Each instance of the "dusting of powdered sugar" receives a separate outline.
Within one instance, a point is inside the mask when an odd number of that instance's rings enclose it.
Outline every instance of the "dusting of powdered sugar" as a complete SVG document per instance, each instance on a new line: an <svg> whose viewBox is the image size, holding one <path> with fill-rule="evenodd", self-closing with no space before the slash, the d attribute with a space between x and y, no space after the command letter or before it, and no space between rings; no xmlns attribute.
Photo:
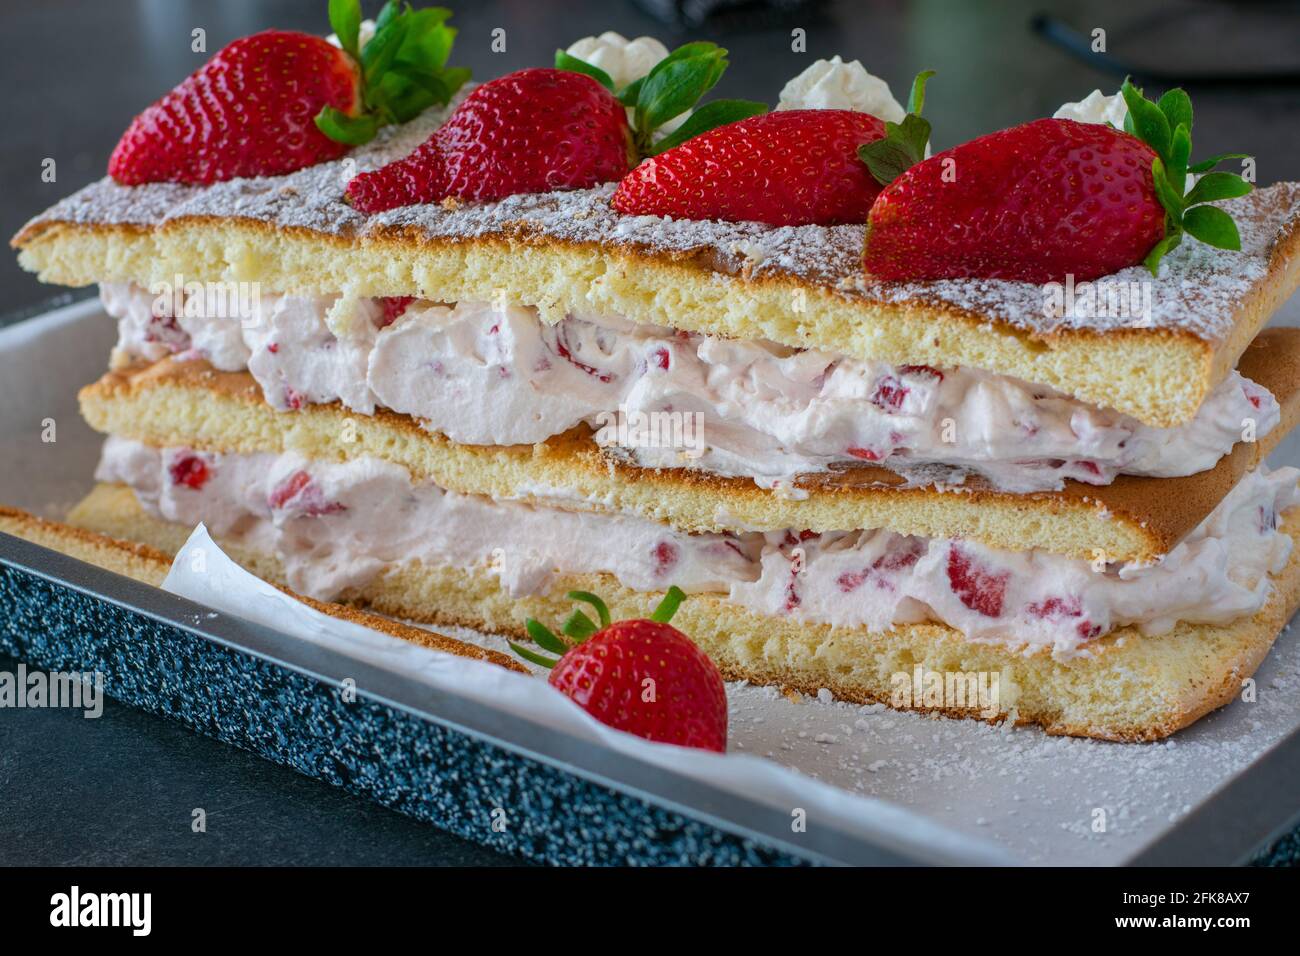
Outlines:
<svg viewBox="0 0 1300 956"><path fill-rule="evenodd" d="M1257 692L1253 701L1237 700L1164 741L1126 744L1048 735L1038 729L949 719L836 700L828 689L807 695L741 682L728 682L728 750L771 760L845 792L905 807L932 821L1000 846L1022 864L1113 865L1123 863L1198 807L1212 792L1242 772L1300 726L1300 641L1288 625L1253 679ZM460 628L444 630L461 640L510 654L506 638ZM542 680L541 668L529 668Z"/></svg>
<svg viewBox="0 0 1300 956"><path fill-rule="evenodd" d="M860 273L853 278L852 287L866 298L898 303L920 301L936 303L997 321L1003 321L1042 334L1071 330L1111 331L1126 328L1154 328L1184 331L1210 342L1219 342L1231 331L1237 306L1267 274L1275 245L1300 223L1300 183L1281 183L1219 205L1231 212L1238 225L1243 246L1240 251L1219 250L1188 236L1163 261L1156 281L1144 266L1129 267L1100 280L1107 286L1151 292L1150 315L1048 314L1046 289L1039 284L998 280L945 280L922 283L876 283Z"/></svg>
<svg viewBox="0 0 1300 956"><path fill-rule="evenodd" d="M235 180L203 188L160 183L124 188L106 178L61 201L28 225L49 223L156 225L193 217L237 217L348 238L398 230L434 238L468 239L499 235L523 242L560 241L644 252L658 257L691 260L726 276L793 278L867 305L920 303L1045 335L1067 330L1109 331L1134 327L1183 331L1210 342L1220 341L1231 330L1239 303L1265 276L1279 238L1292 232L1300 218L1300 183L1282 183L1226 203L1242 231L1242 252L1215 250L1189 237L1167 257L1158 281L1140 267L1123 270L1106 281L1145 283L1150 290L1151 311L1138 317L1055 315L1045 305L1045 290L1038 284L992 280L949 280L920 283L875 282L863 273L860 259L866 230L861 225L773 227L757 223L682 220L617 214L610 205L614 183L591 189L514 196L498 202L418 205L365 217L342 200L348 179L408 154L442 122L450 108L431 110L404 126L386 128L374 141L344 157L284 176Z"/></svg>

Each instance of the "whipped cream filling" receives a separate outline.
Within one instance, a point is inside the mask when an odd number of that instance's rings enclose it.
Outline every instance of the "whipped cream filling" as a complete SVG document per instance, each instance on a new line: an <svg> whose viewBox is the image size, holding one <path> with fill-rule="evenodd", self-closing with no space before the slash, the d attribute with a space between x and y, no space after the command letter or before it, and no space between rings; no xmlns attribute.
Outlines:
<svg viewBox="0 0 1300 956"><path fill-rule="evenodd" d="M583 423L597 429L597 441L622 447L629 458L646 467L692 467L723 475L750 477L763 487L789 486L797 475L868 463L882 464L919 484L959 485L975 474L998 488L1017 493L1059 489L1067 478L1101 486L1124 474L1171 477L1208 470L1240 440L1263 436L1279 422L1279 407L1268 391L1232 371L1206 399L1193 422L1164 430L1019 380L974 369L887 365L759 341L732 340L628 322L616 317L572 316L548 326L532 308L469 303L451 306L416 300L395 317L380 299L262 295L244 319L224 318L186 302L182 313L206 312L207 318L168 314L148 291L125 283L101 286L105 309L119 319L118 353L125 358L203 357L222 370L249 370L276 409L337 401L365 415L382 406L418 418L428 428L465 444L500 445L538 443Z"/></svg>
<svg viewBox="0 0 1300 956"><path fill-rule="evenodd" d="M96 480L129 485L147 512L191 527L202 521L214 536L280 557L290 587L321 600L332 600L397 565L415 560L429 565L490 566L513 597L546 592L553 573L608 572L634 590L660 591L675 583L689 592L721 591L758 573L758 539L724 534L692 535L635 517L611 514L595 515L453 493L428 482L413 482L405 468L370 457L342 464L311 461L296 453L211 455L182 448L160 449L112 436L105 442Z"/></svg>
<svg viewBox="0 0 1300 956"><path fill-rule="evenodd" d="M1299 469L1258 470L1246 476L1199 527L1157 564L1112 566L1041 552L1009 553L967 541L899 536L888 531L798 532L690 535L636 516L573 510L451 493L376 458L336 464L309 460L296 453L215 455L184 448L159 449L112 436L106 441L96 479L129 485L147 512L188 526L203 521L216 536L280 557L291 588L321 599L332 599L406 562L490 568L513 597L548 592L555 574L605 572L636 591L661 591L673 583L691 593L714 593L763 614L885 631L898 624L932 621L948 624L973 641L993 641L1030 651L1048 649L1061 659L1085 653L1099 636L1130 623L1148 635L1166 632L1180 621L1221 624L1255 613L1269 596L1269 574L1282 570L1290 554L1291 537L1278 530L1278 513L1296 503Z"/></svg>
<svg viewBox="0 0 1300 956"><path fill-rule="evenodd" d="M962 632L969 640L1001 642L1031 651L1046 648L1061 660L1088 653L1092 641L1118 628L1134 624L1145 635L1165 634L1179 622L1225 624L1259 611L1272 588L1269 576L1282 570L1291 554L1292 538L1278 530L1278 514L1300 500L1300 468L1270 470L1262 467L1247 475L1194 531L1157 563L1108 565L1038 551L1006 552L968 541L905 537L884 530L768 536L758 580L733 584L730 598L757 610L841 625L887 629L894 624L939 621Z"/></svg>

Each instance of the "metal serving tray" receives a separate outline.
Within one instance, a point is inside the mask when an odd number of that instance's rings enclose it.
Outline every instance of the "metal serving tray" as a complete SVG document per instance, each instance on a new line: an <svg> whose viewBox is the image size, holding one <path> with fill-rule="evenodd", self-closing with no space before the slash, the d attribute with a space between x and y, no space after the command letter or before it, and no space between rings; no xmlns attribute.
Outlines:
<svg viewBox="0 0 1300 956"><path fill-rule="evenodd" d="M733 716L748 751L767 744L780 761L827 782L903 806L936 829L952 828L962 839L929 841L866 817L859 827L816 825L792 833L789 812L622 754L271 629L227 615L5 534L0 537L0 649L43 669L103 672L109 695L495 848L551 863L797 864L802 863L884 864L998 862L1135 864L1240 862L1296 823L1300 804L1300 644L1286 633L1260 672L1261 710L1235 705L1163 745L1111 745L811 701L797 705L754 688L733 688ZM75 390L99 374L114 332L95 302L81 302L0 331L0 501L50 516L89 489L96 442L76 414ZM866 770L832 743L849 724L866 727L855 737L875 760ZM1117 821L1110 835L1085 832L1091 806L1105 807ZM773 744L772 722L800 728L788 744ZM345 677L355 680L359 699L349 704L337 690ZM511 826L493 828L492 809L511 807ZM57 442L38 441L46 418L58 423ZM1300 460L1293 442L1281 460Z"/></svg>

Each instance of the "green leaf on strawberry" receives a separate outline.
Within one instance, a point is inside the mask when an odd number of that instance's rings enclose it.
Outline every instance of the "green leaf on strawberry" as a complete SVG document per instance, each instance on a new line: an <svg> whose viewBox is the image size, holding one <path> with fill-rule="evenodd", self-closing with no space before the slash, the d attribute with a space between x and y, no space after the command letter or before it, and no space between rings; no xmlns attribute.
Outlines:
<svg viewBox="0 0 1300 956"><path fill-rule="evenodd" d="M567 643L534 618L527 619L525 627L527 633L540 648L555 654L563 655L595 634L609 628L613 623L607 605L597 596L589 592L571 591L566 595L569 599L589 604L595 609L599 622L599 628L582 610L575 610L566 621L561 632L571 639L571 643ZM668 624L687 595L677 587L671 586L650 616L649 620L661 624ZM509 642L509 646L521 657L542 667L552 668L559 662L514 642Z"/></svg>
<svg viewBox="0 0 1300 956"><path fill-rule="evenodd" d="M1176 88L1163 95L1156 105L1165 117L1171 129L1175 129L1180 125L1184 126L1190 131L1192 126L1193 112L1190 98L1186 92L1180 88Z"/></svg>
<svg viewBox="0 0 1300 956"><path fill-rule="evenodd" d="M329 0L329 20L343 49L355 59L360 59L359 39L360 25L362 21L362 13L358 0Z"/></svg>
<svg viewBox="0 0 1300 956"><path fill-rule="evenodd" d="M907 113L900 123L885 121L886 134L884 138L862 145L858 150L859 157L867 166L873 177L883 186L887 185L909 168L923 159L931 134L931 124L920 116L923 109L926 83L936 72L932 70L925 70L915 77L908 99Z"/></svg>
<svg viewBox="0 0 1300 956"><path fill-rule="evenodd" d="M555 67L590 76L611 92L616 92L614 83L609 74L597 67L572 55L561 49L557 49L555 56Z"/></svg>
<svg viewBox="0 0 1300 956"><path fill-rule="evenodd" d="M333 107L325 106L315 118L316 127L332 140L352 146L361 145L373 139L379 127L377 118L372 114L353 117Z"/></svg>
<svg viewBox="0 0 1300 956"><path fill-rule="evenodd" d="M689 116L679 128L656 142L653 147L653 154L662 153L712 129L767 112L766 105L758 102L735 100L719 100L705 104Z"/></svg>
<svg viewBox="0 0 1300 956"><path fill-rule="evenodd" d="M445 67L457 32L446 23L452 13L445 8L435 7L416 10L401 0L388 0L377 17L374 36L362 49L359 42L361 15L360 0L329 0L330 23L344 52L354 61L358 74L358 98L353 108L346 112L327 105L315 118L316 127L333 140L353 146L369 142L383 125L406 122L433 105L445 105L470 76L468 69Z"/></svg>
<svg viewBox="0 0 1300 956"><path fill-rule="evenodd" d="M696 41L680 46L656 64L649 73L618 90L609 75L597 67L558 49L555 60L556 68L582 73L593 78L615 94L621 103L633 112L632 135L638 155L644 157L656 155L712 129L767 112L767 104L745 100L716 100L695 109L700 99L715 86L727 68L726 50L710 42ZM658 140L654 136L660 127L693 109L694 113L674 132Z"/></svg>
<svg viewBox="0 0 1300 956"><path fill-rule="evenodd" d="M1189 207L1198 203L1241 197L1251 192L1252 186L1238 175L1224 172L1210 172L1202 176L1188 193L1184 201Z"/></svg>
<svg viewBox="0 0 1300 956"><path fill-rule="evenodd" d="M1164 256L1179 245L1184 232L1216 248L1239 250L1241 246L1239 231L1228 212L1205 203L1245 196L1254 188L1238 174L1210 170L1227 159L1246 158L1246 154L1226 153L1195 164L1190 163L1193 112L1190 97L1181 89L1169 90L1154 104L1127 78L1120 90L1128 109L1124 130L1145 142L1158 155L1151 164L1155 192L1166 213L1165 237L1149 251L1144 263L1153 275L1158 275L1159 265ZM1187 173L1204 174L1188 192L1186 181Z"/></svg>
<svg viewBox="0 0 1300 956"><path fill-rule="evenodd" d="M1236 224L1228 214L1218 207L1206 205L1189 208L1184 216L1182 225L1185 231L1203 242L1219 248L1240 249L1240 240Z"/></svg>
<svg viewBox="0 0 1300 956"><path fill-rule="evenodd" d="M1221 163L1230 159L1243 159L1250 158L1250 154L1242 153L1225 153L1215 155L1189 167L1188 172L1196 174L1202 174L1208 172Z"/></svg>
<svg viewBox="0 0 1300 956"><path fill-rule="evenodd" d="M597 595L581 591L568 592L568 598L587 604L596 611L599 626L582 610L573 611L564 627L565 641L531 617L526 623L527 632L542 650L560 655L558 660L518 644L510 643L517 655L549 670L546 683L597 720L610 727L649 740L722 753L726 751L728 714L725 685L716 666L691 639L669 623L686 594L674 585L668 591L650 617L613 621L605 603Z"/></svg>

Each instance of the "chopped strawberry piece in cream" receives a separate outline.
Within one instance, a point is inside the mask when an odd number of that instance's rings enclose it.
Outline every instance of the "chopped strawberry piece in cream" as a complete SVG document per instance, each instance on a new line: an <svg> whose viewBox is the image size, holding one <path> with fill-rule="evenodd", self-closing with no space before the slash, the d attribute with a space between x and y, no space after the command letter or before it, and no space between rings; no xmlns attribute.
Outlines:
<svg viewBox="0 0 1300 956"><path fill-rule="evenodd" d="M1066 598L1054 596L1040 602L1032 602L1026 606L1027 612L1033 616L1045 619L1065 617L1077 617L1082 615L1082 608L1080 600L1077 596Z"/></svg>
<svg viewBox="0 0 1300 956"><path fill-rule="evenodd" d="M312 483L310 475L304 471L300 470L293 473L273 489L268 497L268 503L271 508L278 510L287 508L292 504L293 510L307 516L316 516L336 513L346 510L342 503L326 501L319 487Z"/></svg>
<svg viewBox="0 0 1300 956"><path fill-rule="evenodd" d="M944 379L944 374L939 370L927 365L903 365L899 367L900 374L909 375L926 375L934 378L941 383Z"/></svg>
<svg viewBox="0 0 1300 956"><path fill-rule="evenodd" d="M888 552L877 559L872 566L873 570L879 572L897 572L915 565L926 549L925 543L920 538L909 538L905 548Z"/></svg>
<svg viewBox="0 0 1300 956"><path fill-rule="evenodd" d="M679 556L678 548L670 542L662 541L655 546L653 553L655 561L655 572L658 577L665 574L678 562Z"/></svg>
<svg viewBox="0 0 1300 956"><path fill-rule="evenodd" d="M868 567L859 571L845 572L837 578L837 583L840 589L844 593L850 593L859 587L870 577L871 571Z"/></svg>
<svg viewBox="0 0 1300 956"><path fill-rule="evenodd" d="M737 542L730 540L724 540L723 543L726 548L732 551L737 555L743 558L747 557L745 553Z"/></svg>
<svg viewBox="0 0 1300 956"><path fill-rule="evenodd" d="M382 306L382 317L378 324L379 328L384 328L390 325L404 314L411 303L415 300L415 296L389 296L381 298Z"/></svg>
<svg viewBox="0 0 1300 956"><path fill-rule="evenodd" d="M846 449L846 453L852 457L872 462L879 461L886 456L870 449L850 446Z"/></svg>
<svg viewBox="0 0 1300 956"><path fill-rule="evenodd" d="M1258 507L1258 526L1261 534L1267 534L1271 532L1276 531L1278 526L1276 510L1265 506Z"/></svg>
<svg viewBox="0 0 1300 956"><path fill-rule="evenodd" d="M155 315L147 326L144 335L144 341L160 343L166 346L173 352L185 350L190 344L188 335L180 327L175 317L171 315Z"/></svg>
<svg viewBox="0 0 1300 956"><path fill-rule="evenodd" d="M802 542L818 538L820 533L809 530L803 530L797 533L787 529L784 534L783 542L786 547L792 547L796 546Z"/></svg>
<svg viewBox="0 0 1300 956"><path fill-rule="evenodd" d="M310 477L304 470L295 472L270 492L268 500L269 505L274 509L283 508L287 502L299 494L310 482Z"/></svg>
<svg viewBox="0 0 1300 956"><path fill-rule="evenodd" d="M897 411L901 408L910 390L895 377L886 375L877 381L875 390L870 399L871 403L888 411Z"/></svg>
<svg viewBox="0 0 1300 956"><path fill-rule="evenodd" d="M555 339L555 350L559 356L576 368L605 384L609 383L614 379L610 373L599 370L595 366L579 361L572 354L566 340L564 326L557 327Z"/></svg>
<svg viewBox="0 0 1300 956"><path fill-rule="evenodd" d="M211 473L208 463L202 458L194 454L181 454L174 459L169 467L169 474L174 485L182 485L195 490L201 489L209 480Z"/></svg>
<svg viewBox="0 0 1300 956"><path fill-rule="evenodd" d="M787 613L792 611L799 607L802 603L802 599L798 591L799 572L798 565L792 563L792 567L786 588L784 609Z"/></svg>
<svg viewBox="0 0 1300 956"><path fill-rule="evenodd" d="M891 580L900 572L917 564L926 547L922 539L906 539L906 546L900 549L891 550L879 556L870 566L857 571L844 572L837 579L837 583L842 593L850 593L869 580L882 590L893 591L895 587Z"/></svg>
<svg viewBox="0 0 1300 956"><path fill-rule="evenodd" d="M1010 572L995 573L977 565L974 559L955 544L950 547L947 562L947 574L953 592L964 605L982 615L989 617L1000 617Z"/></svg>

